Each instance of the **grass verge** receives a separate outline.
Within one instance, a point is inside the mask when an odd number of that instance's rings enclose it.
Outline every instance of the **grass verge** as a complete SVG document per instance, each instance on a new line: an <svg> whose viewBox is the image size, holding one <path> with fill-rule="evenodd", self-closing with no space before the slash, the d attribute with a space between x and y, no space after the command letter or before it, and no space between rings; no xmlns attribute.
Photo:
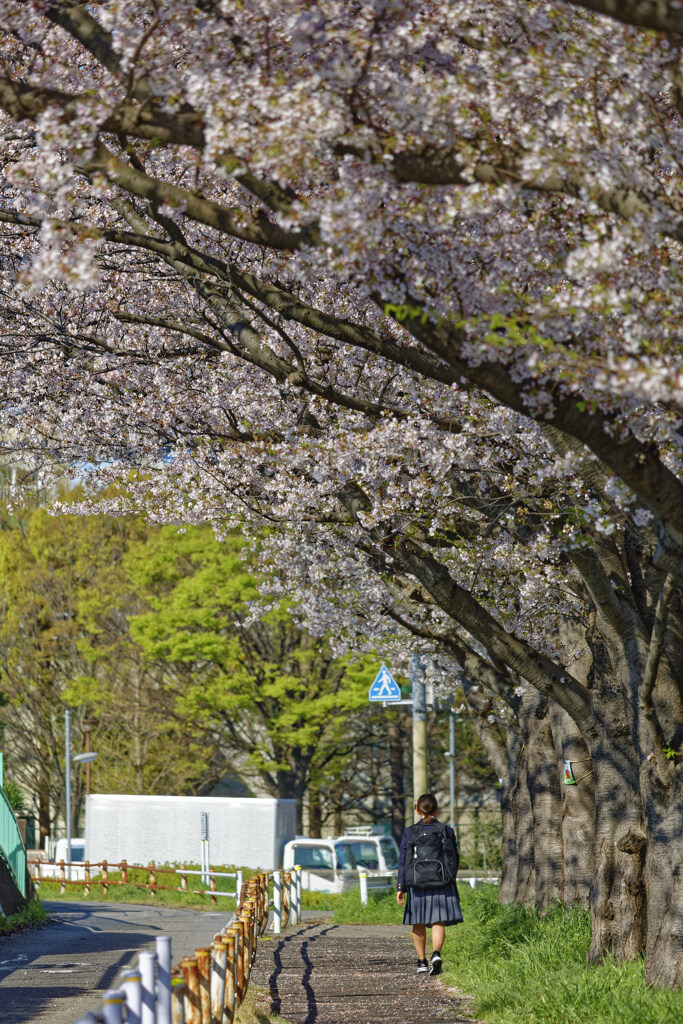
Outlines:
<svg viewBox="0 0 683 1024"><path fill-rule="evenodd" d="M0 935L5 935L28 929L40 927L49 920L49 916L43 907L39 900L31 900L24 909L15 914L4 917L0 916Z"/></svg>
<svg viewBox="0 0 683 1024"><path fill-rule="evenodd" d="M444 981L473 997L474 1015L488 1024L683 1024L683 991L656 990L645 985L643 961L624 964L611 959L598 966L586 967L586 956L590 941L590 921L587 911L555 905L545 916L519 906L499 906L495 886L482 886L474 890L462 885L460 892L465 924L448 930L444 955ZM393 894L384 895L362 908L357 890L339 896L334 915L334 923L400 923L402 916Z"/></svg>
<svg viewBox="0 0 683 1024"><path fill-rule="evenodd" d="M176 889L158 889L153 893L144 887L149 879L149 871L132 869L128 870L129 885L120 884L123 874L119 871L108 871L109 887L107 893L103 893L101 879L94 877L91 882L90 894L86 897L84 882L67 885L65 893L61 895L59 879L40 879L39 897L44 900L89 901L169 906L199 910L235 910L237 900L233 897L218 896L215 904L209 895ZM172 886L180 881L180 877L158 866L157 871L157 884ZM235 880L218 878L216 882L219 889L235 890ZM197 876L188 876L188 886L198 888L200 883ZM242 868L245 881L254 873L254 869ZM236 867L229 866L213 869L219 871L237 871ZM195 864L186 866L194 869Z"/></svg>
<svg viewBox="0 0 683 1024"><path fill-rule="evenodd" d="M249 987L245 1000L238 1009L235 1016L235 1024L288 1024L285 1020L279 1016L271 1014L269 1010L270 998L267 992L257 988Z"/></svg>

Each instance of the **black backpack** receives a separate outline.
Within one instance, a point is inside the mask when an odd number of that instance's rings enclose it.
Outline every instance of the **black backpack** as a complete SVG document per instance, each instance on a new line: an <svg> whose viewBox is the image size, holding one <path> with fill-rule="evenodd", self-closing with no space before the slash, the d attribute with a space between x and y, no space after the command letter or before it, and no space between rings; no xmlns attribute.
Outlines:
<svg viewBox="0 0 683 1024"><path fill-rule="evenodd" d="M405 886L423 889L437 888L454 882L458 871L459 857L456 843L450 839L446 831L446 826L436 820L429 827L420 822L412 827L412 835L408 844L405 868Z"/></svg>

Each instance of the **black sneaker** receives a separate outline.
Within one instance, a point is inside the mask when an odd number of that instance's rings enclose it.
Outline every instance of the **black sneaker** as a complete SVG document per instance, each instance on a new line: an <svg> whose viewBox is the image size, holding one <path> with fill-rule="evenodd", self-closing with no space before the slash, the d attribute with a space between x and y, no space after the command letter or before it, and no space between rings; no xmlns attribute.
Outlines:
<svg viewBox="0 0 683 1024"><path fill-rule="evenodd" d="M432 977L440 974L442 970L442 961L440 953L441 952L435 951L432 954L429 969L429 973Z"/></svg>
<svg viewBox="0 0 683 1024"><path fill-rule="evenodd" d="M429 969L426 959L417 959L417 974L424 973L428 973Z"/></svg>

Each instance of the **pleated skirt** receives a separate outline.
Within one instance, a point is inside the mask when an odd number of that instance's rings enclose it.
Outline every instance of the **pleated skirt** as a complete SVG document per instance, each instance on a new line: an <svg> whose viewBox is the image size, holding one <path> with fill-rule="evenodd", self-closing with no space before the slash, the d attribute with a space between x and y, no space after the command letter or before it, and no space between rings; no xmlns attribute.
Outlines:
<svg viewBox="0 0 683 1024"><path fill-rule="evenodd" d="M456 885L452 883L441 887L432 889L420 889L412 888L408 891L402 923L411 925L416 924L430 925L435 924L453 925L463 922L463 917Z"/></svg>

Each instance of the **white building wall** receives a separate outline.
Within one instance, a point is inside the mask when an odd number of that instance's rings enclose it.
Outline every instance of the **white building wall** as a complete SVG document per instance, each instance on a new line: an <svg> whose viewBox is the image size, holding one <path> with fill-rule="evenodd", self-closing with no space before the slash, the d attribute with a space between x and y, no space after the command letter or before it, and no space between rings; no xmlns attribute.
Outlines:
<svg viewBox="0 0 683 1024"><path fill-rule="evenodd" d="M269 870L280 865L284 843L294 838L296 827L296 801L287 799L166 796L95 795L86 797L85 859L92 863L104 860L117 864L125 859L129 864L147 865L152 860L156 865L200 863L201 841L201 812L207 812L209 819L210 862L213 866L236 865Z"/></svg>

